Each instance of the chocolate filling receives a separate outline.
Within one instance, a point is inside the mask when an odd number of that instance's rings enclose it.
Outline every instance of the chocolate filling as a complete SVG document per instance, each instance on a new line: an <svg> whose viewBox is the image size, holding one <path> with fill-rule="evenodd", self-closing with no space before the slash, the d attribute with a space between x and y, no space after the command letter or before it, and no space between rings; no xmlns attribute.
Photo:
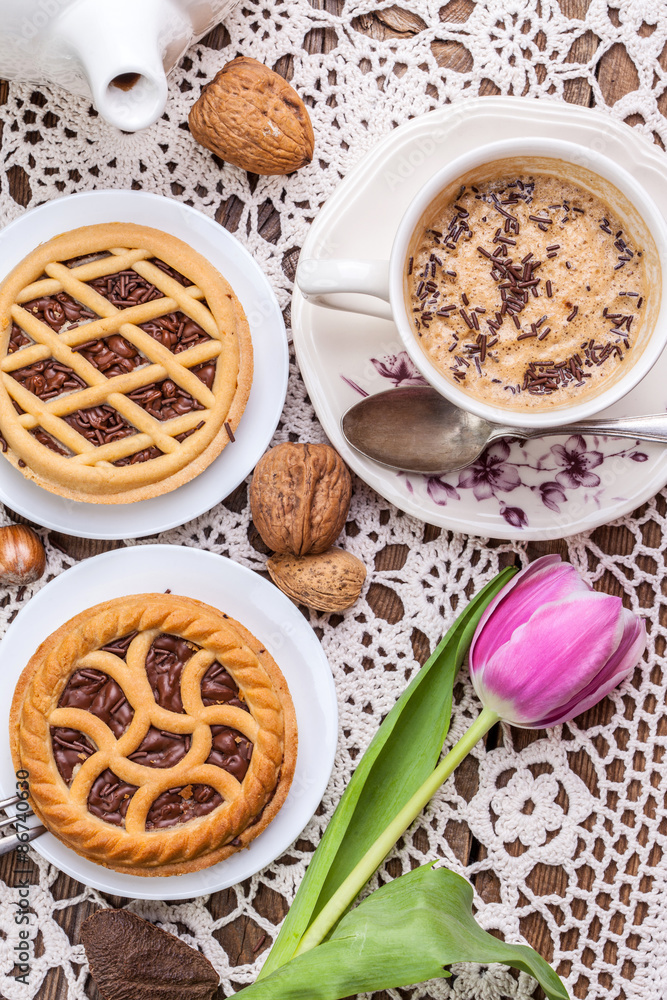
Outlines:
<svg viewBox="0 0 667 1000"><path fill-rule="evenodd" d="M196 322L180 311L176 311L148 322L140 324L140 328L175 354L182 352L196 345L212 339Z"/></svg>
<svg viewBox="0 0 667 1000"><path fill-rule="evenodd" d="M8 348L8 354L12 354L22 347L33 342L17 324L13 321L11 330Z"/></svg>
<svg viewBox="0 0 667 1000"><path fill-rule="evenodd" d="M89 711L108 724L117 739L126 730L135 715L120 686L103 671L83 667L71 676L60 698L59 707L71 706ZM179 714L183 713L180 684L183 667L200 647L174 635L162 633L153 640L146 659L146 671L157 705ZM169 827L209 813L222 804L222 797L211 786L195 784L177 787L161 794L152 805L147 818L147 829ZM223 725L211 725L212 745L206 763L221 767L242 782L247 772L253 751L253 743L236 729ZM137 788L120 780L109 768L94 781L88 800L90 812L113 825L122 826L129 801ZM168 768L174 766L188 753L192 735L171 733L151 726L140 745L128 758L147 767ZM96 751L95 746L81 732L63 727L51 727L51 733L54 757L61 776L70 785L76 767ZM248 710L237 685L227 670L216 661L206 672L201 683L202 700L205 706L224 704ZM110 642L102 649L125 659L130 644L137 633L133 632Z"/></svg>
<svg viewBox="0 0 667 1000"><path fill-rule="evenodd" d="M97 777L90 790L87 804L90 812L104 821L120 827L124 826L124 821L130 800L138 787L122 781L112 770L107 768Z"/></svg>
<svg viewBox="0 0 667 1000"><path fill-rule="evenodd" d="M175 436L175 440L182 442L188 437L193 434L204 426L204 421L202 420L193 428L189 430Z"/></svg>
<svg viewBox="0 0 667 1000"><path fill-rule="evenodd" d="M146 767L167 768L175 766L189 751L191 744L191 734L174 734L151 726L137 749L129 755L129 759Z"/></svg>
<svg viewBox="0 0 667 1000"><path fill-rule="evenodd" d="M253 744L236 729L222 725L211 725L212 745L211 751L205 763L218 766L230 773L241 783L247 772L253 752Z"/></svg>
<svg viewBox="0 0 667 1000"><path fill-rule="evenodd" d="M65 393L75 391L86 387L86 383L68 366L51 358L43 361L39 361L10 373L16 381L43 401L48 401Z"/></svg>
<svg viewBox="0 0 667 1000"><path fill-rule="evenodd" d="M204 406L196 400L188 393L170 379L165 379L159 383L154 382L129 392L127 397L136 403L157 420L163 421L178 417L196 410L203 410Z"/></svg>
<svg viewBox="0 0 667 1000"><path fill-rule="evenodd" d="M34 438L43 445L56 453L65 456L69 453L61 447L50 435L41 428L37 428L30 432Z"/></svg>
<svg viewBox="0 0 667 1000"><path fill-rule="evenodd" d="M247 704L241 698L238 686L224 667L216 661L211 665L202 678L201 687L202 703L207 706L223 704L249 711Z"/></svg>
<svg viewBox="0 0 667 1000"><path fill-rule="evenodd" d="M137 635L137 631L134 631L124 636L116 639L102 647L102 651L109 652L117 656L121 659L125 661L129 647L132 641Z"/></svg>
<svg viewBox="0 0 667 1000"><path fill-rule="evenodd" d="M119 334L115 334L105 339L92 340L72 349L80 354L91 364L109 378L127 373L146 363L146 360L134 346Z"/></svg>
<svg viewBox="0 0 667 1000"><path fill-rule="evenodd" d="M159 298L164 298L163 293L154 285L131 268L94 279L89 282L90 286L103 296L113 305L121 309L136 305ZM191 286L192 282L181 274L159 259L153 259L152 263L185 287Z"/></svg>
<svg viewBox="0 0 667 1000"><path fill-rule="evenodd" d="M212 361L200 363L201 364L195 366L190 370L210 389L212 389L216 370L216 363L214 359Z"/></svg>
<svg viewBox="0 0 667 1000"><path fill-rule="evenodd" d="M211 786L200 784L195 784L173 788L161 794L153 803L147 815L146 828L149 829L170 827L197 817L206 815L222 804L223 799Z"/></svg>
<svg viewBox="0 0 667 1000"><path fill-rule="evenodd" d="M245 777L252 754L253 744L237 730L223 725L211 725L212 745L210 753L205 763L217 766L227 771L240 781ZM176 765L189 751L191 744L191 734L174 734L151 726L142 743L128 758L146 767L168 768Z"/></svg>
<svg viewBox="0 0 667 1000"><path fill-rule="evenodd" d="M59 292L52 296L44 296L23 304L23 308L37 317L55 332L59 332L67 324L69 328L76 327L86 320L97 319L96 314L65 292Z"/></svg>
<svg viewBox="0 0 667 1000"><path fill-rule="evenodd" d="M185 287L190 287L194 283L189 279L163 261L157 258L151 259L151 263Z"/></svg>
<svg viewBox="0 0 667 1000"><path fill-rule="evenodd" d="M135 464L139 464L162 456L163 452L155 446L151 446L150 448L139 451L131 455L113 462L112 465L119 467Z"/></svg>
<svg viewBox="0 0 667 1000"><path fill-rule="evenodd" d="M111 253L108 251L100 251L81 255L61 262L71 269L75 268L84 264L92 262L96 260L110 257Z"/></svg>
<svg viewBox="0 0 667 1000"><path fill-rule="evenodd" d="M179 637L168 634L161 634L155 638L148 652L146 660L146 672L156 703L161 707L176 713L184 713L180 689L180 683L183 667L196 651L200 648Z"/></svg>
<svg viewBox="0 0 667 1000"><path fill-rule="evenodd" d="M125 732L132 720L134 712L127 700L121 687L108 675L98 670L90 668L82 668L71 675L58 703L59 708L71 707L86 710L107 724L117 739Z"/></svg>
<svg viewBox="0 0 667 1000"><path fill-rule="evenodd" d="M113 274L99 277L91 280L88 284L117 308L123 309L163 297L163 293L158 290L153 284L130 268Z"/></svg>
<svg viewBox="0 0 667 1000"><path fill-rule="evenodd" d="M136 429L126 422L120 414L112 407L106 404L99 406L77 410L63 419L89 441L98 446L104 445L136 433Z"/></svg>
<svg viewBox="0 0 667 1000"><path fill-rule="evenodd" d="M50 732L54 756L58 770L68 787L73 780L75 769L96 751L96 747L92 744L88 738L79 731L63 727L51 727Z"/></svg>

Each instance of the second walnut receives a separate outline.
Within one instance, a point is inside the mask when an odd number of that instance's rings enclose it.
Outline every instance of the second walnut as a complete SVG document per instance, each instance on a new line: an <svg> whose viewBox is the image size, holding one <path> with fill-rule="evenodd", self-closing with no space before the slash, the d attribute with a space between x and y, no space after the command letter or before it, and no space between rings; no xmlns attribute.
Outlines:
<svg viewBox="0 0 667 1000"><path fill-rule="evenodd" d="M269 450L262 458L256 467L250 489L250 505L254 523L265 544L276 553L299 555L323 553L333 544L343 528L348 514L351 496L351 478L346 466L336 451L330 445L320 444L283 443Z"/></svg>

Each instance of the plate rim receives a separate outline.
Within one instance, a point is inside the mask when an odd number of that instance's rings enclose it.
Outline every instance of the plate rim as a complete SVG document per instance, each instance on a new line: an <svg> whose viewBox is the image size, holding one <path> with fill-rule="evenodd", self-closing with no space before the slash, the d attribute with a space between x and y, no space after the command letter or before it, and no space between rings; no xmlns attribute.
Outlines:
<svg viewBox="0 0 667 1000"><path fill-rule="evenodd" d="M554 527L526 528L518 529L503 521L481 526L473 521L474 507L466 517L449 515L447 507L428 509L408 495L399 494L387 476L390 471L356 453L343 437L338 418L316 375L316 367L309 356L313 325L305 318L324 307L307 302L295 283L291 310L293 343L302 376L317 415L328 437L354 472L383 498L407 514L434 526L476 537L515 541L538 541L564 538L608 524L626 515L656 495L667 483L667 450L650 479L637 495L617 504L610 516L608 505L597 508L589 514L579 513L567 521L563 512ZM499 96L473 98L427 112L414 118L390 132L359 159L320 209L308 232L301 253L303 258L325 259L333 255L327 253L329 220L334 219L339 202L358 186L377 174L377 164L385 159L387 150L394 146L407 145L411 140L411 133L418 135L430 124L457 127L474 115L482 119L493 110L493 118L512 114L520 119L548 121L575 119L593 132L614 132L617 137L624 137L631 128L603 112L561 102L517 97ZM644 160L667 177L667 167L652 144L638 132L634 137ZM386 323L388 330L393 328L391 321L372 320Z"/></svg>
<svg viewBox="0 0 667 1000"><path fill-rule="evenodd" d="M158 525L129 530L127 525L114 529L114 516L120 506L129 507L133 505L102 504L90 505L103 510L108 524L104 530L85 527L85 509L83 526L67 524L59 520L56 508L52 514L45 516L20 499L17 503L0 479L0 503L6 504L10 509L47 529L62 532L76 537L110 541L128 538L138 539L180 527L207 512L220 503L242 483L271 442L284 408L289 378L289 347L283 314L275 292L267 276L249 251L234 235L198 209L154 192L137 191L121 188L103 188L59 196L34 207L15 218L0 230L0 244L28 219L42 214L46 215L65 202L79 202L111 197L121 199L130 198L158 204L165 203L204 224L214 236L222 236L223 241L229 240L253 273L255 283L261 283L271 301L274 312L272 318L278 325L281 336L274 338L280 355L280 369L276 368L276 392L273 409L262 422L265 426L264 435L257 437L256 458L241 476L235 476L235 485L211 504L182 507L187 511L186 520L175 514ZM158 497L134 502L138 504L153 505L162 498ZM224 452L212 462L211 467L223 456ZM185 487L197 481L195 476ZM7 274L1 273L0 282ZM258 354L255 350L255 367Z"/></svg>
<svg viewBox="0 0 667 1000"><path fill-rule="evenodd" d="M30 845L49 863L82 884L105 893L133 899L174 900L192 898L228 888L270 866L298 838L313 815L326 790L332 774L340 736L336 687L328 659L312 627L286 595L258 573L225 556L192 546L157 543L113 549L77 563L50 580L19 612L6 631L4 639L17 634L31 621L31 615L39 614L41 603L52 599L53 589L68 588L79 577L95 574L100 564L118 562L117 579L125 559L150 560L153 554L168 555L173 559L175 551L180 553L177 559L211 561L213 566L221 560L228 572L243 578L254 588L269 588L273 599L285 612L286 633L293 629L300 633L293 645L308 644L301 661L304 669L308 671L320 706L328 718L328 728L320 732L321 759L317 778L312 779L301 796L309 803L307 819L291 830L288 842L283 838L273 857L232 880L226 879L200 887L192 884L213 870L216 866L177 876L145 877L117 872L81 857L48 832ZM19 667L2 671L8 691L13 692L25 662ZM49 848L55 841L72 862L64 866L52 857ZM266 620L266 634L261 638L266 641L272 622L261 601L253 603L257 613ZM100 871L100 882L89 878L78 869L82 862ZM0 768L0 795L13 795L14 787L5 783L6 771ZM13 768L9 746L9 729L5 726L2 738L9 761L7 775ZM109 883L106 879L132 880L137 885L120 888ZM182 888L170 889L166 883L172 880L185 880ZM0 662L9 655L4 640L0 648ZM10 696L0 718L8 722ZM234 856L248 856L253 844L247 850ZM289 809L289 796L281 810Z"/></svg>

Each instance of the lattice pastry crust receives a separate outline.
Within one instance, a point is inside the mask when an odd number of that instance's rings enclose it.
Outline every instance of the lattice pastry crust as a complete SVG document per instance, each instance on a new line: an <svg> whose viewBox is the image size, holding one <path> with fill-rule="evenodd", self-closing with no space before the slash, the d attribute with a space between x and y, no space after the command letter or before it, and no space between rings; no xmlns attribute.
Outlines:
<svg viewBox="0 0 667 1000"><path fill-rule="evenodd" d="M202 472L233 438L249 396L252 379L252 346L245 312L229 284L208 261L178 239L157 230L125 223L110 223L76 229L39 246L18 265L0 287L0 446L10 462L42 487L69 498L91 502L126 503L168 492Z"/></svg>
<svg viewBox="0 0 667 1000"><path fill-rule="evenodd" d="M82 856L117 871L147 876L179 874L204 868L247 846L271 821L284 803L293 776L298 749L295 711L285 679L268 651L241 625L216 609L195 600L168 594L144 594L104 602L76 616L45 640L25 668L16 689L10 716L10 740L15 767L30 771L30 794L34 811L53 834ZM183 639L191 648L174 685L173 664L162 650L161 672L149 674L156 643L182 649ZM216 740L231 742L250 758L241 780L232 773L240 758L215 752ZM82 750L70 777L57 757L63 732L70 743ZM71 707L77 683L98 685L97 699L89 708ZM213 699L201 695L211 671L223 677ZM170 745L166 757L141 751L150 742ZM206 814L193 814L190 807L202 793L208 796L208 805L197 807ZM180 741L188 750L174 763L167 758ZM111 689L107 715L100 704ZM173 813L186 810L181 820L173 821ZM95 802L108 810L102 819Z"/></svg>

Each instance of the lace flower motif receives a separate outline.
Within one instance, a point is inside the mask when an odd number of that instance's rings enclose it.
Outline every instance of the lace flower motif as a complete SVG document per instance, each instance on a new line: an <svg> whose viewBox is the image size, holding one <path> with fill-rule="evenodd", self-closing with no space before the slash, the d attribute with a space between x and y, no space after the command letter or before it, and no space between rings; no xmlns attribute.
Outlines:
<svg viewBox="0 0 667 1000"><path fill-rule="evenodd" d="M491 807L498 816L495 826L498 837L506 844L519 840L526 847L540 847L546 842L548 833L560 830L564 823L563 807L556 802L559 791L559 783L553 774L545 773L534 777L529 770L522 768L513 775L506 786L498 790L491 800Z"/></svg>

